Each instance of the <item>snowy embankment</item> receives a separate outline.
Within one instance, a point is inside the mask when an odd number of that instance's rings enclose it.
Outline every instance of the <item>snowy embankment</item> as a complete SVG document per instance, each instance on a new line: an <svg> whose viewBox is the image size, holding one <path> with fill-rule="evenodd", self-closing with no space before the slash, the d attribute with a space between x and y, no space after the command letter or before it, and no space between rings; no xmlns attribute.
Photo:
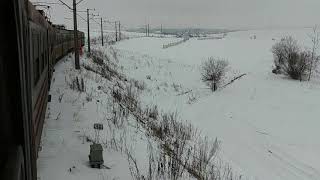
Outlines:
<svg viewBox="0 0 320 180"><path fill-rule="evenodd" d="M315 138L320 136L319 126L320 86L318 74L309 82L297 82L271 73L273 62L273 57L270 50L275 41L286 35L292 35L298 40L302 47L310 47L309 35L312 29L295 29L291 30L263 30L238 32L230 33L224 40L205 40L199 41L192 39L182 45L163 50L161 46L164 40L145 38L121 42L115 46L123 56L120 60L125 72L131 77L145 81L148 86L152 87L152 91L143 97L145 102L155 102L160 109L180 112L182 119L190 121L203 132L211 138L218 137L222 142L221 150L223 158L232 164L233 168L254 179L277 179L281 180L320 179L320 142ZM199 64L210 56L226 58L230 62L231 70L229 74L229 79L241 73L248 73L245 77L224 89L212 94L200 80ZM256 34L257 40L249 39Z"/></svg>
<svg viewBox="0 0 320 180"><path fill-rule="evenodd" d="M94 50L89 58L82 58L84 62L80 71L74 70L69 57L58 63L50 92L54 100L49 104L42 139L42 150L39 154L38 169L40 179L86 179L90 178L105 179L166 179L214 179L232 179L233 175L229 166L218 159L219 141L202 136L197 129L187 122L180 122L176 113L172 112L159 112L157 107L154 103L146 104L141 101L139 96L145 92L151 92L142 81L138 81L122 73L123 67L118 66L118 52L111 47L106 49L107 53ZM89 145L94 142L101 143L104 149L105 164L102 169L91 169L88 161ZM104 130L98 132L93 129L94 122L104 124Z"/></svg>
<svg viewBox="0 0 320 180"><path fill-rule="evenodd" d="M42 149L39 154L38 165L38 177L43 180L70 179L84 180L91 179L131 179L131 177L126 156L121 155L126 149L142 147L140 150L134 152L141 153L135 155L144 160L145 156L144 146L146 145L139 135L131 129L116 130L114 123L110 123L112 116L111 96L107 94L100 88L102 81L97 75L82 68L80 72L76 71L73 64L72 57L67 57L59 62L56 66L50 92L53 101L49 103L42 138ZM106 168L101 170L90 168L88 160L89 150L89 146L95 139L95 133L93 127L93 123L103 123L106 130L101 132L99 141L106 147L103 154ZM75 89L73 81L77 77L84 80L85 88L85 92L80 92ZM130 137L130 140L134 146L124 146L122 141L128 140L122 137ZM83 61L87 60L82 58Z"/></svg>
<svg viewBox="0 0 320 180"><path fill-rule="evenodd" d="M320 142L316 140L320 133L318 129L320 124L317 111L320 107L320 82L316 76L309 82L296 82L271 73L273 58L270 50L276 39L280 39L284 35L292 35L298 39L303 46L308 46L308 34L310 29L296 30L280 30L248 31L229 33L227 37L221 40L201 40L191 39L185 43L168 49L162 49L162 45L175 41L175 38L144 38L125 40L109 48L95 47L104 53L120 73L94 73L98 68L97 62L93 63L91 58L83 58L84 63L81 72L74 71L70 57L57 64L51 91L52 101L49 105L42 140L42 150L39 155L38 167L40 179L133 179L137 173L135 162L143 175L149 172L150 167L160 167L153 163L152 159L162 162L159 154L165 153L162 144L166 145L162 139L174 144L174 138L168 139L157 133L165 114L176 112L180 121L197 129L213 141L217 137L221 145L220 150L215 156L220 162L228 162L239 179L279 180L311 180L320 179ZM244 77L213 94L201 81L200 64L210 56L226 58L231 66L226 82L238 75L246 73ZM89 145L94 139L93 123L102 122L106 129L100 133L100 140L105 148L104 152L105 164L109 169L91 169L88 164ZM85 93L72 89L72 83L75 77L84 78ZM132 96L134 100L128 100L130 86L138 92L138 96ZM154 104L158 108L159 117L157 121L152 120L154 109ZM189 172L183 172L182 179L194 178ZM188 145L197 144L197 141L187 141ZM167 173L167 179L175 174ZM249 39L256 34L257 40ZM151 125L145 127L142 122ZM186 160L183 154L180 159ZM127 104L125 102L139 102Z"/></svg>

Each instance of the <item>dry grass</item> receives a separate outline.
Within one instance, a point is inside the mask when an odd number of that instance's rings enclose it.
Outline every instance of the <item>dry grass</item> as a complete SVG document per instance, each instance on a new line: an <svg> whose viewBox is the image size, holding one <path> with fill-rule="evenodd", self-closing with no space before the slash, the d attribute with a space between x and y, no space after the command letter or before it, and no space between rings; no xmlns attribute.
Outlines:
<svg viewBox="0 0 320 180"><path fill-rule="evenodd" d="M114 149L125 153L130 166L130 171L133 179L137 180L146 179L152 180L155 179L184 179L189 176L201 180L233 180L237 179L230 166L217 161L218 152L220 147L220 142L216 139L213 141L206 137L202 136L200 132L192 124L180 119L177 113L173 112L169 113L160 113L157 106L152 106L142 107L139 97L140 92L145 89L145 84L135 80L129 80L119 72L117 66L110 62L104 61L104 63L95 68L89 66L85 68L102 76L107 79L111 79L113 86L110 91L113 98L112 105L112 117L107 118L110 131L114 134L105 144ZM116 138L114 130L124 128L128 125L127 120L129 116L134 118L137 123L137 128L142 128L149 138L155 140L156 149L149 142L148 151L149 164L148 169L145 174L139 168L137 160L127 146L125 140L125 134L120 138ZM107 72L110 78L106 77L105 73L102 72L101 67ZM178 86L173 85L174 88L178 90Z"/></svg>
<svg viewBox="0 0 320 180"><path fill-rule="evenodd" d="M80 77L80 78L77 76L73 77L71 76L70 75L69 80L65 79L66 82L70 88L70 89L80 92L85 92L86 88L85 87L85 83L83 77Z"/></svg>

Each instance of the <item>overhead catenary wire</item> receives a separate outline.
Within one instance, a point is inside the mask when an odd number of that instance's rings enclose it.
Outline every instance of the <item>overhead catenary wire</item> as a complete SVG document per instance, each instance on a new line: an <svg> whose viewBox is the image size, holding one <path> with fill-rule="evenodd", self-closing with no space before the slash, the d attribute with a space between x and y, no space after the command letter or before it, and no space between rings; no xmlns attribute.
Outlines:
<svg viewBox="0 0 320 180"><path fill-rule="evenodd" d="M70 7L72 6L70 6L63 1L61 0L57 0L67 7L72 10L75 9ZM77 5L84 1L85 0L81 0L77 2L75 2L75 5Z"/></svg>
<svg viewBox="0 0 320 180"><path fill-rule="evenodd" d="M31 3L35 4L41 4L54 5L64 5L64 4L56 2L47 2L41 1L38 1L34 2Z"/></svg>
<svg viewBox="0 0 320 180"><path fill-rule="evenodd" d="M77 5L84 1L85 0L81 0L76 3Z"/></svg>
<svg viewBox="0 0 320 180"><path fill-rule="evenodd" d="M90 20L95 23L95 24L100 26L101 32L103 33L103 29L108 29L110 28L105 26L108 24L110 25L114 23L116 35L115 34L116 41L120 40L121 38L121 30L119 29L124 28L120 25L120 21L116 21L104 20L99 18L100 22L97 21L95 17L100 15L97 15L91 14L91 18L87 18L87 19L80 15L79 13L86 12L88 11L75 11L77 5L84 1L85 0L79 0L77 3L76 0L73 0L73 8L69 5L67 4L65 0L55 0L59 2L58 3L50 2L47 3L58 5L62 5L66 7L74 13L75 13L74 20L75 18L75 16L82 20L82 21L88 23L86 24L91 24L90 21ZM74 28L75 26L75 21L74 23ZM106 23L106 24L103 23L107 22ZM103 34L101 35L103 36Z"/></svg>
<svg viewBox="0 0 320 180"><path fill-rule="evenodd" d="M73 10L73 8L72 8L67 4L61 0L57 0L60 2L71 10Z"/></svg>

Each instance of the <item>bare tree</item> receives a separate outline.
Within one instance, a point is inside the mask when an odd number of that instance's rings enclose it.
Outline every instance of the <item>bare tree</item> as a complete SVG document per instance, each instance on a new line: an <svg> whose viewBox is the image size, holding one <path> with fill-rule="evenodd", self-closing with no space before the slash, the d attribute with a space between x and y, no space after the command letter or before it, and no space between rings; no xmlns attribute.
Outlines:
<svg viewBox="0 0 320 180"><path fill-rule="evenodd" d="M311 58L311 63L309 68L308 81L310 81L312 74L313 70L316 69L319 60L319 56L317 56L317 51L319 47L320 39L320 34L316 25L315 27L314 25L312 34L309 35L310 38L312 43Z"/></svg>
<svg viewBox="0 0 320 180"><path fill-rule="evenodd" d="M228 63L227 61L223 59L210 57L208 60L203 63L202 68L202 81L206 83L211 89L212 91L216 91L221 83L224 77L228 67Z"/></svg>

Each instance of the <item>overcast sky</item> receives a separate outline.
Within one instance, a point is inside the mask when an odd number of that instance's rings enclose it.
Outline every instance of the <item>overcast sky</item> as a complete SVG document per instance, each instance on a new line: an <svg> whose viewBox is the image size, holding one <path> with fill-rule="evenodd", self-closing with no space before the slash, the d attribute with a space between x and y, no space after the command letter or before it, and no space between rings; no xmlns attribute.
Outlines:
<svg viewBox="0 0 320 180"><path fill-rule="evenodd" d="M320 0L84 0L78 7L79 10L84 10L87 8L94 8L101 16L110 20L120 20L125 27L142 27L145 23L150 23L152 27L158 27L161 23L165 27L225 28L242 29L258 28L281 27L297 27L312 26L315 24L320 24ZM50 12L53 23L65 24L72 29L72 21L64 18L71 18L72 14L67 8L60 5L52 5ZM78 21L81 28L86 28L85 23L80 17ZM58 0L41 0L43 2L58 2ZM72 0L62 0L68 4L72 6ZM86 18L86 13L79 13L82 17ZM31 0L34 1L40 1L40 0Z"/></svg>

